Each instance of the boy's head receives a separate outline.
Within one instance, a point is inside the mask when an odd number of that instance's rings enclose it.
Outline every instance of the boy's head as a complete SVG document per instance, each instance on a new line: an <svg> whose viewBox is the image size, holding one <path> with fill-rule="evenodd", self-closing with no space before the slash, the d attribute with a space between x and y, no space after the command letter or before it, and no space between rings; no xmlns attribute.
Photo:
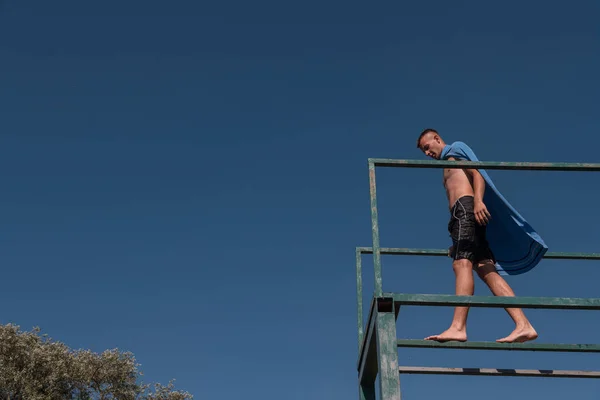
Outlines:
<svg viewBox="0 0 600 400"><path fill-rule="evenodd" d="M417 141L417 146L425 155L435 159L439 159L441 155L442 151L446 144L442 139L437 131L433 129L428 128L423 131L420 135Z"/></svg>

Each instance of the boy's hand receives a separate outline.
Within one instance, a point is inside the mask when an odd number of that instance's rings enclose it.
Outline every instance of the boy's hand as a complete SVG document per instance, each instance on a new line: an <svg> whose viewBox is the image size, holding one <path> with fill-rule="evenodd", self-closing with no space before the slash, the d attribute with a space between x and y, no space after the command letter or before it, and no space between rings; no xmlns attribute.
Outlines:
<svg viewBox="0 0 600 400"><path fill-rule="evenodd" d="M491 216L487 208L483 202L484 201L476 201L474 205L474 213L476 221L481 225L486 225L489 221L490 218L491 220Z"/></svg>

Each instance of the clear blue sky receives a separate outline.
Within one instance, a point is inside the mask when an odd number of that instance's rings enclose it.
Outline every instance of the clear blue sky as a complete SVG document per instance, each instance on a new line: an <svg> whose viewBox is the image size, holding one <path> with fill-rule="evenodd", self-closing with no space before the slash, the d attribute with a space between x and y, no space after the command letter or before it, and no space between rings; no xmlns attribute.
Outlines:
<svg viewBox="0 0 600 400"><path fill-rule="evenodd" d="M134 352L149 382L177 379L176 386L202 398L321 399L356 399L356 329L354 247L371 245L367 157L423 159L414 142L424 127L436 127L447 141L465 140L483 160L599 162L600 40L598 1L412 2L362 2L306 1L294 4L279 1L159 2L0 0L0 158L2 193L0 197L2 288L0 295L0 322L36 327L71 346L102 350L116 347ZM507 198L541 234L552 251L599 252L598 174L582 173L490 171L492 177ZM387 170L378 172L382 246L446 248L448 212L439 170ZM600 381L546 379L402 376L404 400L450 398L499 400L508 398L599 399ZM414 365L578 369L600 369L598 355L414 350L400 350L400 364ZM534 271L508 280L519 295L599 297L600 268L593 262L543 261ZM453 293L454 283L449 259L384 257L384 291L419 293ZM598 343L600 322L596 312L527 311L540 335L538 342ZM399 337L419 338L445 330L451 318L451 308L404 308L398 323ZM469 339L492 341L512 331L511 321L503 310L472 309L469 322ZM371 257L365 256L365 296L370 296L373 286ZM476 294L490 293L477 281Z"/></svg>

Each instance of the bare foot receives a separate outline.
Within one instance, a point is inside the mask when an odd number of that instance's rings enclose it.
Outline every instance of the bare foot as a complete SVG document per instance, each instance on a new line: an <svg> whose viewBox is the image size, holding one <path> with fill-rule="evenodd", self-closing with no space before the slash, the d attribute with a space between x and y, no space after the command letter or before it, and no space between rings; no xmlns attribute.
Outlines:
<svg viewBox="0 0 600 400"><path fill-rule="evenodd" d="M467 335L465 330L460 330L452 327L438 335L433 335L424 339L427 340L432 340L441 342L452 341L458 341L463 342L467 340Z"/></svg>
<svg viewBox="0 0 600 400"><path fill-rule="evenodd" d="M534 340L539 336L535 330L532 326L528 326L524 328L517 328L508 336L497 340L497 342L502 343L520 343Z"/></svg>

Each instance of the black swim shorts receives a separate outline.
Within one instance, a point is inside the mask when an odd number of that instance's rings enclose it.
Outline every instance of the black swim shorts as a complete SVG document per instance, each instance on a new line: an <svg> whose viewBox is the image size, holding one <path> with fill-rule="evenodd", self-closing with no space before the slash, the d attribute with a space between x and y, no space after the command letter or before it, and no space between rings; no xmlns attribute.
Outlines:
<svg viewBox="0 0 600 400"><path fill-rule="evenodd" d="M453 245L450 255L454 260L467 259L474 263L477 263L484 260L491 260L495 262L494 256L490 248L486 238L486 226L478 224L475 218L474 209L474 196L463 196L456 201L451 210L451 215L448 227Z"/></svg>

